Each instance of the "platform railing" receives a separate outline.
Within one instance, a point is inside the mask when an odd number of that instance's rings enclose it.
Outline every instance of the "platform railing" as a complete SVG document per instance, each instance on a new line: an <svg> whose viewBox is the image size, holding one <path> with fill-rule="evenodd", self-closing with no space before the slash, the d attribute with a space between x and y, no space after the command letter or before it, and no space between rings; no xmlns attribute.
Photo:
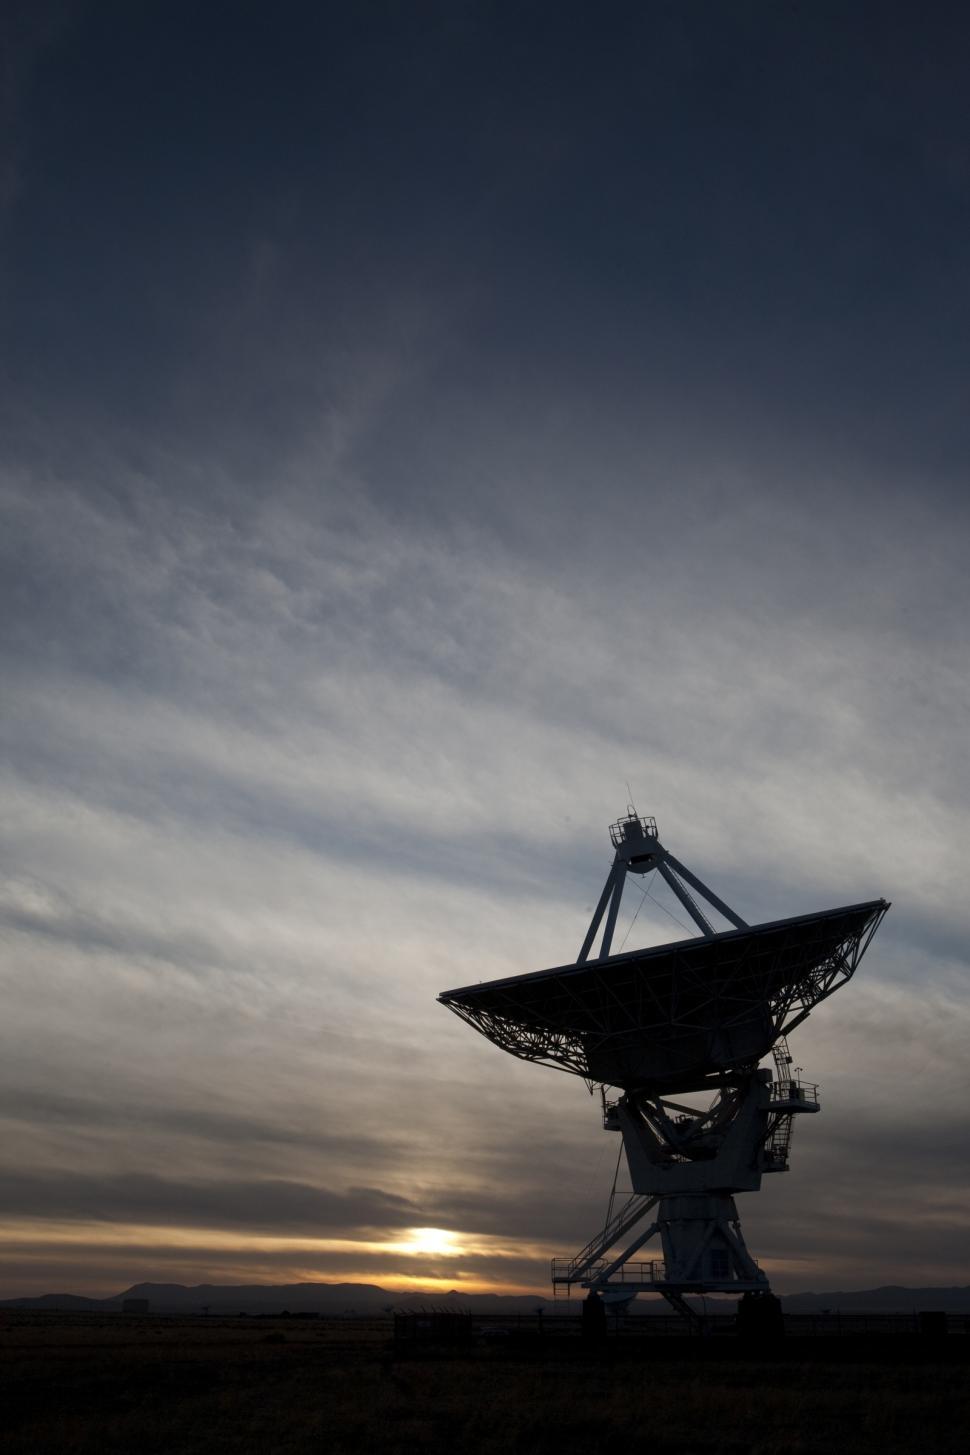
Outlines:
<svg viewBox="0 0 970 1455"><path fill-rule="evenodd" d="M610 826L610 835L613 845L618 848L631 839L643 837L658 840L658 831L655 816L639 816L632 813L625 818L619 820Z"/></svg>
<svg viewBox="0 0 970 1455"><path fill-rule="evenodd" d="M819 1087L817 1083L810 1083L793 1078L774 1082L771 1089L771 1103L797 1103L810 1107L819 1107Z"/></svg>
<svg viewBox="0 0 970 1455"><path fill-rule="evenodd" d="M641 1284L661 1282L665 1281L665 1266L663 1260L628 1261L609 1277L609 1286L628 1284ZM611 1266L605 1257L586 1265L580 1276L584 1285L592 1285ZM564 1257L552 1259L553 1283L571 1281L569 1270L574 1261Z"/></svg>
<svg viewBox="0 0 970 1455"><path fill-rule="evenodd" d="M638 1222L659 1199L655 1194L634 1194L624 1205L609 1223L578 1253L571 1258L563 1256L552 1259L552 1280L554 1284L580 1280L600 1254L605 1252Z"/></svg>

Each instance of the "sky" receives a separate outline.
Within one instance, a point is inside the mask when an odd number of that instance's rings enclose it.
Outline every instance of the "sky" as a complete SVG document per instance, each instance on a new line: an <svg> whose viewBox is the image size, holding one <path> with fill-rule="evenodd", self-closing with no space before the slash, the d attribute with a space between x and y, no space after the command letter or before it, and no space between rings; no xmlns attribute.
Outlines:
<svg viewBox="0 0 970 1455"><path fill-rule="evenodd" d="M607 826L632 801L657 819L663 841L751 923L884 896L894 904L855 978L792 1036L794 1059L821 1088L822 1114L796 1126L791 1171L738 1200L748 1243L779 1292L967 1283L970 1248L967 648L970 258L970 26L960 5L478 0L280 4L37 0L4 6L0 176L0 487L3 503L0 879L0 1294L115 1293L135 1282L368 1281L391 1289L548 1290L548 1258L580 1248L603 1221L618 1152L581 1080L507 1057L435 1002L439 990L574 960L611 860ZM631 947L683 936L663 886L626 898L616 938Z"/></svg>

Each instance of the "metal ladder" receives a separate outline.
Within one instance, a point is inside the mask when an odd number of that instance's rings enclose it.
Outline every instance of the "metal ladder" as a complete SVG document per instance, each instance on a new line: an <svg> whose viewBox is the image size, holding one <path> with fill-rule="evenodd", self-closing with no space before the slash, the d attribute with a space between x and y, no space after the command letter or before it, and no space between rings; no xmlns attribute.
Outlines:
<svg viewBox="0 0 970 1455"><path fill-rule="evenodd" d="M767 1146L768 1153L775 1166L769 1170L787 1170L789 1163L789 1153L792 1139L793 1121L793 1115L789 1114L780 1116L770 1134Z"/></svg>
<svg viewBox="0 0 970 1455"><path fill-rule="evenodd" d="M793 1081L791 1070L793 1059L786 1037L783 1035L778 1037L772 1047L772 1055L775 1067L775 1087L778 1092L787 1091Z"/></svg>
<svg viewBox="0 0 970 1455"><path fill-rule="evenodd" d="M793 1127L793 1115L789 1113L778 1116L765 1144L765 1149L773 1165L767 1170L778 1171L788 1170ZM773 1092L780 1100L790 1097L793 1083L792 1068L793 1059L786 1037L781 1035L772 1046L772 1055L775 1067Z"/></svg>

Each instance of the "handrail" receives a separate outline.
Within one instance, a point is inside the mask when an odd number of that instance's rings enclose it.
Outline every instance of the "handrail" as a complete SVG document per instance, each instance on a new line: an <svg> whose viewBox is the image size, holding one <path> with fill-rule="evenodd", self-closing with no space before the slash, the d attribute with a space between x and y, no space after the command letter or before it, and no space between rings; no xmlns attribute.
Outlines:
<svg viewBox="0 0 970 1455"><path fill-rule="evenodd" d="M773 1081L771 1088L771 1102L787 1102L792 1101L810 1104L818 1104L818 1098L819 1084L792 1078Z"/></svg>
<svg viewBox="0 0 970 1455"><path fill-rule="evenodd" d="M660 1200L657 1195L639 1194L630 1199L613 1219L573 1258L567 1262L566 1257L553 1259L553 1281L574 1281L637 1222L641 1220L645 1213ZM567 1264L566 1276L556 1273L556 1264Z"/></svg>
<svg viewBox="0 0 970 1455"><path fill-rule="evenodd" d="M658 839L658 831L655 816L640 816L632 812L610 825L610 835L613 845L618 848L631 839L643 838ZM628 834L627 829L635 827L636 832Z"/></svg>
<svg viewBox="0 0 970 1455"><path fill-rule="evenodd" d="M666 1277L664 1260L629 1261L611 1274L606 1287L612 1287L616 1284L633 1283L639 1284L664 1282ZM583 1283L591 1284L609 1268L609 1262L604 1257L590 1263L585 1272ZM556 1265L566 1260L553 1258L554 1280L559 1281L567 1281L560 1275L556 1277Z"/></svg>
<svg viewBox="0 0 970 1455"><path fill-rule="evenodd" d="M636 1262L629 1262L623 1265L610 1276L609 1287L616 1283L643 1283L664 1282L666 1277L664 1260L645 1260ZM598 1267L601 1273L608 1266L605 1259Z"/></svg>

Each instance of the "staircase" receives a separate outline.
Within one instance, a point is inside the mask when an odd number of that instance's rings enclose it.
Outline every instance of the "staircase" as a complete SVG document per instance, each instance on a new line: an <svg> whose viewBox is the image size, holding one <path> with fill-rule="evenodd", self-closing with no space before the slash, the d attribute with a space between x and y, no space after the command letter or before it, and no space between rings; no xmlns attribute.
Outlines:
<svg viewBox="0 0 970 1455"><path fill-rule="evenodd" d="M620 1210L584 1248L571 1259L557 1257L552 1260L552 1282L555 1290L559 1285L567 1285L579 1281L597 1260L642 1219L647 1212L659 1202L659 1196L643 1194L631 1197Z"/></svg>
<svg viewBox="0 0 970 1455"><path fill-rule="evenodd" d="M814 1113L819 1111L818 1085L798 1079L799 1068L792 1070L792 1057L785 1036L780 1036L772 1048L775 1070L769 1106L775 1117L764 1143L764 1170L771 1172L788 1171L794 1116L799 1113Z"/></svg>
<svg viewBox="0 0 970 1455"><path fill-rule="evenodd" d="M782 1035L778 1037L772 1047L772 1055L775 1066L774 1091L777 1098L782 1099L792 1082L792 1074L791 1070L793 1059L786 1037Z"/></svg>
<svg viewBox="0 0 970 1455"><path fill-rule="evenodd" d="M773 1171L788 1171L793 1125L793 1116L789 1114L780 1116L771 1131L765 1145L766 1155L772 1165L765 1169Z"/></svg>

